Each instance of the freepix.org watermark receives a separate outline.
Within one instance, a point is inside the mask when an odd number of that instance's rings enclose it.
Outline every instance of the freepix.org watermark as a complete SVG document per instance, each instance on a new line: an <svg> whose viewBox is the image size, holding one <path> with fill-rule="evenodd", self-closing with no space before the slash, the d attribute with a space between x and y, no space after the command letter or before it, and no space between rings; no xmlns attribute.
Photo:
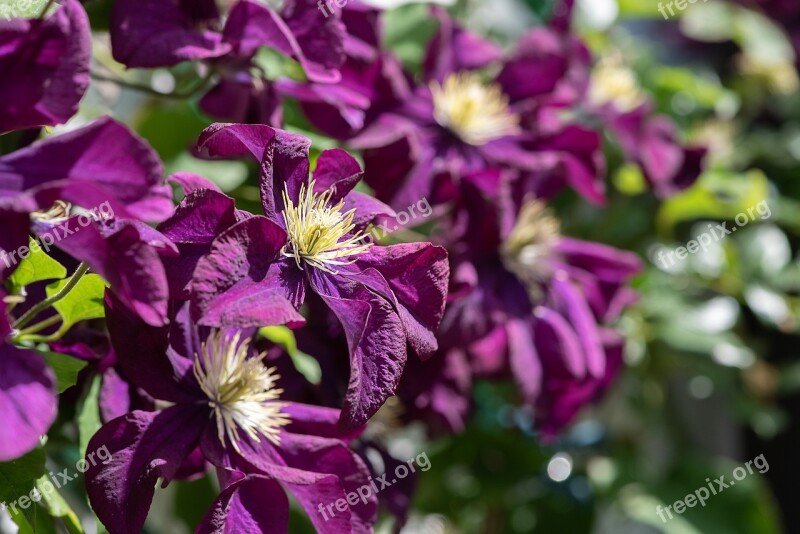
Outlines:
<svg viewBox="0 0 800 534"><path fill-rule="evenodd" d="M319 503L318 510L326 522L336 515L336 511L343 513L348 510L350 506L355 506L360 501L365 505L371 496L376 495L382 491L415 472L417 467L424 472L429 470L432 466L426 452L423 452L415 458L409 459L406 463L398 465L394 470L393 477L389 481L390 474L386 473L374 479L370 479L369 483L360 487L354 492L350 492L346 494L346 498L341 498L332 503L325 504Z"/></svg>
<svg viewBox="0 0 800 534"><path fill-rule="evenodd" d="M427 198L423 198L414 204L412 204L403 210L396 212L395 221L375 226L366 233L363 240L366 243L376 242L399 229L420 218L428 218L433 212L432 208Z"/></svg>
<svg viewBox="0 0 800 534"><path fill-rule="evenodd" d="M673 5L680 11L684 11L689 4L694 4L699 0L673 0L675 1L670 1L665 4L663 2L659 2L658 7L659 12L662 14L665 20L668 20L670 17L675 16L675 12L673 9ZM704 4L708 0L703 0ZM668 16L666 11L669 11L669 16Z"/></svg>
<svg viewBox="0 0 800 534"><path fill-rule="evenodd" d="M42 500L43 496L48 496L70 483L79 477L78 473L85 473L90 467L94 467L99 462L105 465L112 460L112 455L105 445L76 461L74 472L67 468L59 472L49 472L49 476L43 477L37 481L36 486L29 494L21 496L16 500L10 503L0 503L0 510L10 510L13 515L19 514L18 508L25 511L33 503L37 503Z"/></svg>
<svg viewBox="0 0 800 534"><path fill-rule="evenodd" d="M23 246L9 252L0 250L0 261L8 269L26 259L30 254L42 251L49 253L52 246L71 235L90 225L93 221L114 219L114 212L112 206L108 201L90 210L81 210L76 218L66 220L54 227L52 232L39 237L29 246ZM70 221L77 221L78 228L70 225Z"/></svg>
<svg viewBox="0 0 800 534"><path fill-rule="evenodd" d="M705 252L710 245L717 242L736 231L740 227L745 226L756 219L756 214L763 220L770 218L772 213L766 199L736 215L734 219L735 225L728 228L729 220L718 224L709 223L707 231L702 232L683 246L673 249L661 247L655 255L656 261L660 267L666 269L675 265L676 259L685 260L689 254L693 254L701 250Z"/></svg>
<svg viewBox="0 0 800 534"><path fill-rule="evenodd" d="M661 520L665 523L674 517L672 513L681 514L688 508L693 508L699 503L702 507L706 507L706 501L712 497L735 485L739 481L754 473L753 466L762 474L769 470L769 465L765 458L764 453L740 466L736 467L732 473L733 480L726 480L725 474L713 480L706 478L707 485L701 486L693 492L689 493L682 499L676 501L672 504L665 507L657 506L656 512Z"/></svg>

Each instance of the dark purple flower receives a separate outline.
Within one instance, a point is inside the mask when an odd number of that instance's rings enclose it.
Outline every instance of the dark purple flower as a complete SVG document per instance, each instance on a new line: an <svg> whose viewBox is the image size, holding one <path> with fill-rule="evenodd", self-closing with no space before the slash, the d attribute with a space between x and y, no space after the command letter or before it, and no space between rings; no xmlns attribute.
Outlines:
<svg viewBox="0 0 800 534"><path fill-rule="evenodd" d="M6 301L6 294L0 288L0 414L4 427L0 437L0 463L18 458L36 447L41 437L46 434L56 415L57 407L55 392L55 378L53 372L37 352L13 346L8 339L12 332Z"/></svg>
<svg viewBox="0 0 800 534"><path fill-rule="evenodd" d="M461 179L494 167L543 184L539 196L547 189L557 192L569 183L593 202L603 201L602 173L604 169L599 135L587 129L565 123L563 111L573 108L579 99L589 61L588 51L576 39L542 28L534 30L521 39L512 53L506 56L494 44L463 29L442 10L433 9L441 27L429 46L423 73L426 84L419 86L397 105L380 111L349 144L364 149L366 182L375 189L378 197L399 209L420 196L426 196L437 205L457 198ZM402 76L377 78L386 88L388 80L403 80ZM486 82L486 73L496 67L498 74ZM402 86L397 81L389 87Z"/></svg>
<svg viewBox="0 0 800 534"><path fill-rule="evenodd" d="M80 129L48 138L0 158L0 220L8 232L0 242L0 269L12 269L20 260L19 247L26 245L29 232L36 232L43 248L58 247L87 264L110 283L113 291L151 324L162 324L165 318L168 294L165 275L159 259L160 254L178 254L168 239L141 221L157 222L169 216L173 210L171 187L162 182L163 166L152 148L122 125L107 117Z"/></svg>
<svg viewBox="0 0 800 534"><path fill-rule="evenodd" d="M111 301L107 314L111 338L123 369L153 397L173 404L159 413L136 411L107 423L91 440L89 448L108 447L113 459L90 468L86 474L87 491L93 508L109 532L140 533L148 512L159 477L168 485L198 448L202 457L216 467L223 490L197 531L202 532L243 532L253 528L266 532L287 532L288 502L282 487L294 494L320 533L368 532L375 519L377 502L374 496L326 519L320 510L368 482L369 471L345 442L358 434L342 435L335 429L338 411L279 400L278 377L252 349L248 332L234 330L214 331L194 326L185 312L179 309L172 327L152 328L120 310Z"/></svg>
<svg viewBox="0 0 800 534"><path fill-rule="evenodd" d="M610 341L606 328L636 296L626 283L642 266L636 255L599 244L580 241L560 236L558 221L539 200L526 199L518 209L513 202L489 201L476 191L464 196L453 231L461 237L452 261L451 301L448 305L439 335L445 361L439 363L441 370L424 395L414 389L414 384L404 387L406 401L433 409L455 429L462 425L469 375L488 378L513 377L524 401L533 407L542 432L550 436L564 426L583 404L591 400L610 380L618 368L618 343ZM469 373L464 370L464 360L468 363Z"/></svg>
<svg viewBox="0 0 800 534"><path fill-rule="evenodd" d="M367 242L363 231L369 223L393 213L387 206L353 189L362 177L357 161L340 149L322 152L312 178L309 182L308 139L264 126L214 125L203 133L198 148L209 156L228 157L249 154L261 162L261 193L265 215L239 221L213 240L210 253L199 260L191 282L193 315L204 325L245 327L284 324L297 327L305 321L298 312L309 291L321 297L340 322L348 341L351 358L351 376L342 416L342 425L347 428L362 425L393 394L410 351L424 358L436 351L437 343L433 333L442 317L448 272L445 250L422 243L381 247ZM185 240L174 232L167 233L179 243Z"/></svg>
<svg viewBox="0 0 800 534"><path fill-rule="evenodd" d="M36 19L30 20L22 19L0 20L0 78L3 82L0 86L0 132L64 123L77 112L79 103L89 85L89 71L91 55L91 36L88 19L80 3L76 0L66 0L53 14L43 20Z"/></svg>

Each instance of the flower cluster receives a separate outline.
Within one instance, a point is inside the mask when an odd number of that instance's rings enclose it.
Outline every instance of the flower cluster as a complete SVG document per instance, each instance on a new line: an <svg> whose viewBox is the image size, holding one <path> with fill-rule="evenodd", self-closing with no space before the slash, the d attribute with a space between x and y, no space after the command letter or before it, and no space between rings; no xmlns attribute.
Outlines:
<svg viewBox="0 0 800 534"><path fill-rule="evenodd" d="M257 1L116 0L109 22L112 58L132 70L191 64L203 76L198 107L208 115L235 122L208 124L192 151L200 159L243 159L256 169L260 209L245 211L208 176L179 172L166 178L158 153L124 124L108 117L41 135L38 129L64 123L74 116L90 81L92 37L86 12L77 0L65 0L37 18L0 21L0 132L21 132L12 150L0 154L0 252L20 250L32 238L54 244L53 259L40 251L36 264L0 264L0 413L8 429L0 435L0 462L15 459L37 447L57 416L56 378L40 347L92 364L85 372L100 379L99 409L105 423L90 440L89 449L107 448L113 459L88 469L85 488L97 517L112 534L142 531L157 485L215 472L221 488L197 532L287 532L290 493L320 532L370 532L378 515L375 494L331 518L319 516L318 505L338 501L368 483L376 468L361 451L374 446L392 461L368 428L387 401L403 406L402 418L424 421L431 431L463 431L471 414L471 385L477 379L508 380L517 385L518 401L531 408L542 437L556 435L612 382L621 367L622 341L613 324L636 296L628 284L642 267L636 254L566 236L550 201L569 187L594 204L606 203L601 130L606 129L659 197L687 188L699 174L704 149L680 145L673 123L653 113L648 97L606 84L587 50L562 18L524 34L509 52L463 28L441 8L431 10L437 26L417 77L381 44L381 12L353 1L323 17L313 0ZM369 231L423 198L433 207L433 226L414 242L374 242ZM102 279L104 294L90 303L102 312L69 320L60 304L74 297L90 272ZM316 151L307 137L282 128L286 101L293 101L309 124L345 147ZM315 385L298 372L293 360L297 348L315 359L322 373ZM295 66L294 76L268 74L259 59L265 49ZM54 290L51 283L67 276L36 271L56 259L75 271ZM266 336L269 327L292 331L295 348ZM107 205L109 216L87 210ZM389 506L402 519L405 506Z"/></svg>

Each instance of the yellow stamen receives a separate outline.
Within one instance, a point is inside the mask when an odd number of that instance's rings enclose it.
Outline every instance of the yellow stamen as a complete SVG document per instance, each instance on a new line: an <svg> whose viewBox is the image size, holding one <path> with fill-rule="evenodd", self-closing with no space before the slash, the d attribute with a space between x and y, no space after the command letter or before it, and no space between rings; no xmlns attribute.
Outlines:
<svg viewBox="0 0 800 534"><path fill-rule="evenodd" d="M284 209L283 216L288 236L288 242L283 252L285 256L294 258L299 269L303 269L302 264L306 263L314 267L330 273L338 274L331 266L350 265L357 259L347 259L367 251L372 244L363 242L366 236L361 231L349 236L355 227L354 222L355 209L342 213L344 199L334 206L329 204L334 191L330 189L319 195L313 192L314 184L313 179L309 184L301 187L298 204L294 205L288 195L287 190L283 192Z"/></svg>
<svg viewBox="0 0 800 534"><path fill-rule="evenodd" d="M508 99L497 84L484 84L476 74L465 72L452 74L447 77L442 85L434 81L429 85L433 95L435 120L442 126L448 129L465 142L472 145L481 145L498 138L519 133L519 116L510 111Z"/></svg>
<svg viewBox="0 0 800 534"><path fill-rule="evenodd" d="M268 368L263 364L264 353L254 358L248 358L250 339L241 342L241 334L226 336L220 332L210 337L201 347L200 354L195 355L193 369L195 377L209 400L208 405L213 408L216 419L219 439L224 444L226 435L235 449L239 453L240 429L254 441L260 444L262 436L275 445L280 445L280 428L291 422L289 415L280 411L286 405L276 401L284 391L275 387L279 375L275 374L275 368Z"/></svg>
<svg viewBox="0 0 800 534"><path fill-rule="evenodd" d="M550 213L543 202L536 200L526 200L522 207L515 226L502 246L501 255L504 264L526 287L532 300L537 301L541 296L541 286L549 277L551 273L547 260L552 255L552 248L560 236L560 225L558 219Z"/></svg>

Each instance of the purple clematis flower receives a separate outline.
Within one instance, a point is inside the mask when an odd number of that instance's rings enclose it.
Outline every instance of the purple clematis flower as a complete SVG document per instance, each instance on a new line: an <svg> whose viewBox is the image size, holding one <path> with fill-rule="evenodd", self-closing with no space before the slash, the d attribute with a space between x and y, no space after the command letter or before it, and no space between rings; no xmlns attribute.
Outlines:
<svg viewBox="0 0 800 534"><path fill-rule="evenodd" d="M139 533L146 518L159 477L169 484L198 448L202 457L216 467L223 490L199 527L197 532L288 532L288 504L284 489L289 490L304 508L320 533L368 532L376 518L377 503L374 495L326 518L320 510L368 482L370 471L346 443L358 434L341 435L334 427L339 413L335 410L282 401L274 369L268 368L253 349L247 331L231 329L217 331L193 326L184 307L177 310L172 327L152 328L117 307L112 298L108 311L109 331L123 369L155 398L171 403L170 407L158 412L134 411L105 425L90 441L90 449L106 446L113 456L109 462L91 467L86 474L87 491L93 508L109 532Z"/></svg>
<svg viewBox="0 0 800 534"><path fill-rule="evenodd" d="M588 51L578 41L544 28L534 30L522 38L513 52L506 57L496 45L463 29L439 8L433 10L440 26L429 47L423 70L425 85L419 86L397 105L380 111L364 130L349 141L350 146L364 149L366 182L375 189L378 197L397 208L424 194L438 205L457 198L460 180L490 168L503 169L517 176L530 176L543 184L537 194L570 185L594 202L603 202L602 173L604 169L599 134L579 125L563 123L564 110L575 106L582 83L580 73L586 70L589 62ZM485 73L495 66L499 73L487 82ZM391 87L403 87L396 81ZM386 78L378 78L385 86Z"/></svg>
<svg viewBox="0 0 800 534"><path fill-rule="evenodd" d="M43 20L36 19L30 20L22 19L0 20L0 79L4 80L0 88L0 133L9 131L64 123L77 112L79 103L89 85L89 71L91 55L91 36L88 18L81 4L76 0L65 0L54 13Z"/></svg>
<svg viewBox="0 0 800 534"><path fill-rule="evenodd" d="M198 148L211 157L229 157L249 154L261 163L262 203L266 216L254 216L235 223L213 241L210 252L198 261L191 282L193 315L202 325L247 327L286 324L295 327L305 323L298 311L310 292L320 297L341 324L348 341L352 371L341 420L344 429L362 425L395 390L409 351L425 358L438 348L434 333L442 317L448 273L445 249L422 243L382 247L367 242L363 231L370 222L393 214L387 206L354 189L362 173L356 161L343 150L327 150L319 156L313 179L309 181L309 139L263 126L213 125L202 134ZM178 242L191 240L167 231Z"/></svg>
<svg viewBox="0 0 800 534"><path fill-rule="evenodd" d="M6 294L0 288L0 417L3 421L4 429L0 436L0 462L6 462L17 458L34 449L55 419L57 411L57 404L55 392L55 378L51 369L36 351L14 347L7 338L13 333L5 300Z"/></svg>
<svg viewBox="0 0 800 534"><path fill-rule="evenodd" d="M539 200L526 199L519 208L496 205L473 189L464 199L453 231L460 236L458 252L453 255L452 301L448 305L439 335L444 352L438 379L433 380L426 395L420 394L416 383L404 388L404 399L417 407L436 410L451 428L460 429L468 407L465 395L471 376L494 378L512 375L524 401L535 408L540 430L546 435L553 435L571 420L580 407L605 387L619 368L620 339L607 332L607 327L636 296L626 282L642 268L638 256L599 244L575 240L560 235L558 221Z"/></svg>
<svg viewBox="0 0 800 534"><path fill-rule="evenodd" d="M165 275L159 259L160 254L178 254L173 243L141 221L156 222L167 218L173 211L171 188L162 183L163 167L153 149L121 124L106 117L75 131L47 138L0 158L0 223L5 228L0 243L0 270L10 272L20 260L20 251L28 242L28 233L35 233L43 248L58 247L87 264L110 283L113 290L135 311L152 324L162 324L165 318L168 293Z"/></svg>

